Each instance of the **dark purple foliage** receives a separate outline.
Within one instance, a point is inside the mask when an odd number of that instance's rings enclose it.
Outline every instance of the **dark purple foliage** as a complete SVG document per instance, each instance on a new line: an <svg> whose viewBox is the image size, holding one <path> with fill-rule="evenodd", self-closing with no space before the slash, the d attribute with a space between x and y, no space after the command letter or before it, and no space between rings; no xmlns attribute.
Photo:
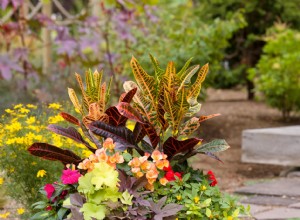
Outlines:
<svg viewBox="0 0 300 220"><path fill-rule="evenodd" d="M12 71L14 70L19 72L23 72L22 68L20 67L16 61L12 59L7 55L0 55L0 72L3 78L7 80L10 80L12 77Z"/></svg>

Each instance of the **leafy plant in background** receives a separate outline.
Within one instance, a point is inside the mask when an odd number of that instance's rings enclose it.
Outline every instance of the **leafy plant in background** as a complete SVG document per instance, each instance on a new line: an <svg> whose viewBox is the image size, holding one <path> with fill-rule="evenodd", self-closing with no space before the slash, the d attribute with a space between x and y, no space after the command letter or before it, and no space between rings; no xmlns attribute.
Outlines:
<svg viewBox="0 0 300 220"><path fill-rule="evenodd" d="M210 171L205 175L202 171L192 169L188 164L187 159L198 153L207 155L215 159L220 160L214 153L230 148L224 140L217 140L203 144L201 139L189 136L199 127L201 122L217 115L193 117L200 109L200 104L197 100L203 82L208 71L208 64L201 67L198 65L189 67L190 59L178 73L173 62L169 62L165 70L161 68L155 57L150 56L154 67L154 73L149 76L133 56L130 63L136 82L130 81L124 82L125 93L121 95L117 105L108 107L109 91L101 79L102 73L86 71L86 88L79 74L75 74L83 97L81 103L73 89L68 90L70 98L76 110L83 117L79 119L65 112L61 113L62 117L73 124L79 126L90 142L85 141L81 134L73 127L64 128L56 125L47 126L53 132L72 139L82 144L93 153L88 158L84 159L69 150L63 150L51 144L39 142L34 144L28 149L31 154L50 160L60 160L65 166L61 180L52 184L48 184L40 190L49 198L45 201L36 202L33 206L41 211L35 214L31 219L102 219L106 218L121 219L162 219L166 217L173 217L193 219L199 217L206 219L214 218L219 219L226 217L236 219L239 213L246 213L244 207L238 205L231 199L224 198L215 186L217 182L214 174ZM169 190L173 191L184 200L164 193ZM190 78L196 74L196 79L193 84Z"/></svg>
<svg viewBox="0 0 300 220"><path fill-rule="evenodd" d="M32 203L41 197L38 192L39 186L55 180L60 174L63 167L59 162L53 163L36 157L32 157L27 151L27 147L37 141L41 141L56 144L56 146L71 149L80 155L88 156L91 152L88 152L80 145L73 141L61 137L46 130L44 124L49 123L51 124L56 123L64 124L64 120L58 113L63 109L60 103L52 103L47 106L40 107L30 104L25 105L21 104L16 105L11 108L6 109L0 120L0 147L1 151L0 158L0 163L1 175L0 182L5 189L7 196L13 199L26 210L23 216L30 213ZM11 212L11 216L15 214L19 214Z"/></svg>
<svg viewBox="0 0 300 220"><path fill-rule="evenodd" d="M300 54L300 32L286 27L286 25L278 23L268 31L264 39L267 42L263 49L264 53L258 63L255 69L251 69L252 76L255 80L257 87L257 91L262 92L264 95L267 103L271 106L281 110L283 118L288 120L292 111L300 111L300 66L299 62Z"/></svg>

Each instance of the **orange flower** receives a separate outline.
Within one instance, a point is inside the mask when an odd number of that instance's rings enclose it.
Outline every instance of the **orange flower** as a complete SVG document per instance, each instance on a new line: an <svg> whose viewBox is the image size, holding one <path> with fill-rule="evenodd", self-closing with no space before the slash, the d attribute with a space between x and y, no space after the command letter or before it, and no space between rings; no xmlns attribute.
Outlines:
<svg viewBox="0 0 300 220"><path fill-rule="evenodd" d="M147 170L151 169L152 165L151 167L151 162L150 162L146 160L147 161L145 161L140 165L142 166L140 166L143 171L147 171Z"/></svg>
<svg viewBox="0 0 300 220"><path fill-rule="evenodd" d="M142 177L144 174L144 173L140 171L138 172L134 175L138 178Z"/></svg>
<svg viewBox="0 0 300 220"><path fill-rule="evenodd" d="M157 163L155 163L157 168L161 170L163 170L164 167L168 167L169 165L169 161L165 159L161 160L155 162Z"/></svg>
<svg viewBox="0 0 300 220"><path fill-rule="evenodd" d="M116 164L117 163L123 163L124 161L124 159L122 155L121 156L119 152L118 152L116 153L112 156L114 159Z"/></svg>
<svg viewBox="0 0 300 220"><path fill-rule="evenodd" d="M154 185L149 183L148 182L145 186L145 188L151 191L154 191Z"/></svg>
<svg viewBox="0 0 300 220"><path fill-rule="evenodd" d="M140 172L140 168L138 167L134 167L131 169L132 173L136 173Z"/></svg>
<svg viewBox="0 0 300 220"><path fill-rule="evenodd" d="M155 150L153 151L151 156L154 162L159 160L163 159L163 156L161 152L157 150Z"/></svg>
<svg viewBox="0 0 300 220"><path fill-rule="evenodd" d="M146 177L148 180L151 179L156 179L157 178L159 173L156 168L152 169L148 171L147 170Z"/></svg>
<svg viewBox="0 0 300 220"><path fill-rule="evenodd" d="M95 154L97 157L99 161L104 161L104 162L108 161L108 157L105 151L105 150L100 149L102 150L100 151L97 150Z"/></svg>
<svg viewBox="0 0 300 220"><path fill-rule="evenodd" d="M140 160L138 159L140 158L133 158L128 164L129 166L134 167L139 167L141 164Z"/></svg>
<svg viewBox="0 0 300 220"><path fill-rule="evenodd" d="M165 178L164 177L159 180L159 181L161 185L165 186L169 181Z"/></svg>
<svg viewBox="0 0 300 220"><path fill-rule="evenodd" d="M115 148L115 144L113 143L113 139L109 138L108 138L104 141L103 146L103 148L107 149L111 151Z"/></svg>

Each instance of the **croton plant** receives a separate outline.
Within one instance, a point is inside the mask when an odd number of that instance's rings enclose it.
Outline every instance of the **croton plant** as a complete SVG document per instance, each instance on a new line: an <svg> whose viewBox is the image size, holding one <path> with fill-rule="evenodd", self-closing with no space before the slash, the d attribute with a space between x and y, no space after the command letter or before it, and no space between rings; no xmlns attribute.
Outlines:
<svg viewBox="0 0 300 220"><path fill-rule="evenodd" d="M218 181L211 170L206 175L203 171L194 169L188 164L188 159L197 154L204 154L220 161L214 153L226 150L230 146L223 140L217 140L207 143L202 143L202 139L192 136L202 122L219 114L196 117L201 105L197 100L203 82L208 72L208 64L201 67L197 65L190 67L191 59L187 61L181 70L177 71L173 62L169 62L165 70L161 68L156 58L150 55L154 68L153 74L148 74L133 56L130 63L134 75L135 81L125 81L124 86L125 93L121 94L118 104L108 107L111 81L107 84L102 82L103 73L87 71L85 75L85 86L80 74L75 75L81 91L81 102L74 89L68 88L69 96L77 112L81 114L80 119L62 111L61 116L76 127L65 128L55 125L49 125L48 129L58 134L74 140L84 145L91 153L88 158L82 158L70 151L45 143L35 143L28 149L31 154L50 160L57 160L62 162L65 166L60 180L42 187L41 192L45 194L45 201L36 202L33 207L39 211L30 219L70 219L74 220L117 219L237 219L240 214L246 212L243 206L238 205L231 197L222 195L216 185ZM194 75L196 80L191 80Z"/></svg>

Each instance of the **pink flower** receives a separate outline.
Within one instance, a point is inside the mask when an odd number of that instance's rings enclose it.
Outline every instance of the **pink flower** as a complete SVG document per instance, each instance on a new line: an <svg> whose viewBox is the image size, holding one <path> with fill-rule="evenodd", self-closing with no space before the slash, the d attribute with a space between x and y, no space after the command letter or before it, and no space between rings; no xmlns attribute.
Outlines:
<svg viewBox="0 0 300 220"><path fill-rule="evenodd" d="M61 179L63 184L73 184L78 183L78 180L81 175L78 170L77 170L65 169L67 170L63 170L63 175L62 173Z"/></svg>
<svg viewBox="0 0 300 220"><path fill-rule="evenodd" d="M51 184L47 184L44 186L44 190L45 190L47 194L47 198L50 199L52 196L55 190L54 186Z"/></svg>
<svg viewBox="0 0 300 220"><path fill-rule="evenodd" d="M218 183L217 182L216 178L214 174L210 169L207 173L209 181L210 180L211 181L210 186L214 186Z"/></svg>

